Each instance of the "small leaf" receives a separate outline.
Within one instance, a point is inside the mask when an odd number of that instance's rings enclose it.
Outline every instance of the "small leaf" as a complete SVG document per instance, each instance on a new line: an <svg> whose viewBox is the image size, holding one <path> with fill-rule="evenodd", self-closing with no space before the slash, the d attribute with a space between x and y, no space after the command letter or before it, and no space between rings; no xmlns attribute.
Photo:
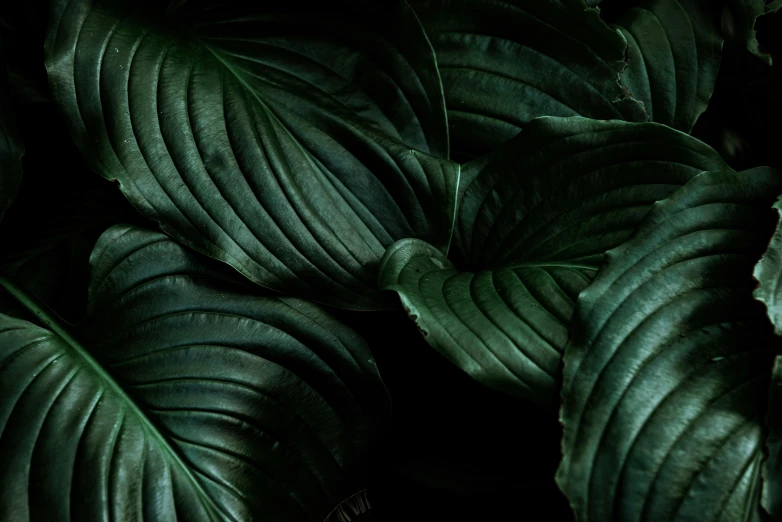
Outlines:
<svg viewBox="0 0 782 522"><path fill-rule="evenodd" d="M104 233L92 254L89 314L71 336L39 310L52 331L0 314L0 519L9 520L229 520L321 521L344 499L365 488L366 453L388 413L389 399L366 346L357 335L311 304L295 299L253 295L162 234L119 225Z"/></svg>
<svg viewBox="0 0 782 522"><path fill-rule="evenodd" d="M465 189L457 220L464 266L457 268L432 246L418 240L401 240L388 249L380 266L380 288L396 291L432 346L479 381L494 388L550 406L557 405L561 368L560 357L568 338L570 320L578 294L589 285L602 261L604 252L625 242L651 206L706 170L730 170L712 149L687 135L658 124L597 121L578 117L536 119L525 131L487 161L479 160L478 167L464 166L471 184Z"/></svg>
<svg viewBox="0 0 782 522"><path fill-rule="evenodd" d="M295 0L272 7L229 1L217 5L193 0L167 12L152 3L132 0L57 0L53 4L46 50L51 89L84 156L103 177L118 181L127 198L147 217L159 222L165 232L197 250L227 263L254 282L275 290L346 308L368 309L389 307L376 290L376 267L387 246L404 237L421 237L445 251L450 241L459 166L442 159L448 152L444 104L433 52L412 10L400 0L387 9L352 0L338 0L306 10Z"/></svg>
<svg viewBox="0 0 782 522"><path fill-rule="evenodd" d="M421 18L437 53L437 60L443 83L450 127L451 147L458 160L467 160L495 150L510 140L534 118L542 116L583 116L598 119L626 119L632 121L647 121L642 106L628 97L626 89L620 85L618 73L624 68L627 44L622 35L608 27L600 18L597 9L588 7L582 0L504 0L489 2L482 0L414 0L412 4Z"/></svg>
<svg viewBox="0 0 782 522"><path fill-rule="evenodd" d="M607 254L608 260L593 283L580 295L573 321L572 336L565 350L561 419L564 425L563 458L556 479L569 500L578 521L635 520L697 521L758 521L764 414L772 359L780 347L759 303L752 299L753 280L750 271L764 250L774 222L770 204L782 188L782 174L769 168L760 168L740 173L703 173L664 201L655 205L629 241Z"/></svg>

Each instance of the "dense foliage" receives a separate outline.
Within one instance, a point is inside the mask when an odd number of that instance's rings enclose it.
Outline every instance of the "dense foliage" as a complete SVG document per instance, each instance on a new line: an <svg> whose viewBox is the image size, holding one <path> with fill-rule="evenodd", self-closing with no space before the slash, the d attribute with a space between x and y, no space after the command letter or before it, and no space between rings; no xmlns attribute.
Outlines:
<svg viewBox="0 0 782 522"><path fill-rule="evenodd" d="M521 520L750 522L782 519L782 161L772 123L782 118L782 75L772 56L782 52L781 0L441 0L240 2L236 0L41 0L0 6L0 481L0 521L189 520L337 521L356 520Z"/></svg>

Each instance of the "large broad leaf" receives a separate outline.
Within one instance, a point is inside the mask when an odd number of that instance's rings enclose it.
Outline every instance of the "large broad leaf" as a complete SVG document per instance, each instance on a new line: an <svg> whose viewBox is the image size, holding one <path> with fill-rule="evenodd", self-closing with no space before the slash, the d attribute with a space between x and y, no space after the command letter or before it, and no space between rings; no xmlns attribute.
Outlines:
<svg viewBox="0 0 782 522"><path fill-rule="evenodd" d="M551 405L558 404L560 357L568 338L568 326L578 294L590 283L602 260L604 252L623 243L655 201L665 198L702 171L728 169L712 149L687 135L658 124L645 123L603 122L578 118L540 118L477 171L469 165L465 168L472 180L461 201L458 221L464 265L457 268L432 246L415 239L399 241L388 250L381 263L380 288L395 290L431 345L478 380L500 390Z"/></svg>
<svg viewBox="0 0 782 522"><path fill-rule="evenodd" d="M782 219L779 219L782 212L782 197L774 203L773 208L778 218L778 225L764 255L754 269L754 277L759 283L754 293L755 298L764 303L769 317L778 335L782 335L782 225Z"/></svg>
<svg viewBox="0 0 782 522"><path fill-rule="evenodd" d="M767 425L769 432L766 440L767 452L767 458L763 465L763 487L761 500L764 508L771 516L774 522L782 520L782 356L778 356L775 360L773 368L771 385L769 389L769 405L767 419Z"/></svg>
<svg viewBox="0 0 782 522"><path fill-rule="evenodd" d="M775 222L770 205L782 189L782 173L761 167L740 173L703 173L666 200L653 207L631 240L611 252L595 281L580 295L572 326L572 338L565 350L562 419L564 424L563 459L556 478L580 521L633 520L695 521L701 522L758 520L764 419L771 364L779 345L761 305L752 298L752 268L763 253Z"/></svg>
<svg viewBox="0 0 782 522"><path fill-rule="evenodd" d="M120 225L104 233L93 253L89 314L70 336L40 310L36 310L50 330L0 314L0 520L228 520L321 521L345 498L363 489L366 452L387 412L389 401L368 348L358 336L313 305L296 299L255 296L162 234Z"/></svg>
<svg viewBox="0 0 782 522"><path fill-rule="evenodd" d="M54 98L70 123L72 135L95 169L108 179L116 179L132 203L173 237L202 252L226 262L255 282L273 289L348 308L387 307L376 288L376 267L386 247L402 237L421 237L445 250L450 240L459 166L437 157L447 155L447 133L441 88L432 50L412 10L401 0L382 7L351 0L337 0L312 8L295 1L249 8L247 3L194 1L169 9L134 0L58 0L53 3L47 46L47 66Z"/></svg>
<svg viewBox="0 0 782 522"><path fill-rule="evenodd" d="M713 92L720 64L721 50L723 41L720 29L720 9L716 8L716 3L709 0L634 0L622 3L615 25L628 41L628 66L621 74L622 80L634 97L643 103L650 120L668 125L686 132L690 132L698 118L705 110Z"/></svg>
<svg viewBox="0 0 782 522"><path fill-rule="evenodd" d="M21 159L24 153L24 148L11 106L7 77L3 55L3 48L2 41L0 41L0 220L8 209L16 196L21 182L22 170Z"/></svg>
<svg viewBox="0 0 782 522"><path fill-rule="evenodd" d="M599 119L622 119L645 121L646 117L640 104L633 101L619 82L619 72L624 68L627 43L620 33L608 28L594 8L588 8L582 0L541 1L537 0L415 0L412 4L419 15L436 50L447 104L452 148L456 158L461 160L481 155L506 143L533 119L540 116L568 116L579 115Z"/></svg>
<svg viewBox="0 0 782 522"><path fill-rule="evenodd" d="M723 17L722 29L726 37L743 45L753 54L770 66L772 62L772 57L760 49L756 35L755 26L757 19L761 16L777 12L782 6L782 0L726 0L727 13Z"/></svg>

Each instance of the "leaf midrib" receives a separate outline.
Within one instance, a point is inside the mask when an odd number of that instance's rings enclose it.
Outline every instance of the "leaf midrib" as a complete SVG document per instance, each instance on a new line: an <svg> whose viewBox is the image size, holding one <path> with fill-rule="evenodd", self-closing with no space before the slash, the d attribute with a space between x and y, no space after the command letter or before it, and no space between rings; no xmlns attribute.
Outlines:
<svg viewBox="0 0 782 522"><path fill-rule="evenodd" d="M209 496L185 462L160 432L157 427L138 406L133 399L83 346L60 323L61 321L33 296L18 286L4 273L0 270L0 286L10 294L28 310L52 332L58 336L99 379L107 385L110 389L140 422L144 430L151 434L156 440L161 448L167 453L171 461L180 467L195 489L200 500L210 516L216 515L219 520L234 519Z"/></svg>

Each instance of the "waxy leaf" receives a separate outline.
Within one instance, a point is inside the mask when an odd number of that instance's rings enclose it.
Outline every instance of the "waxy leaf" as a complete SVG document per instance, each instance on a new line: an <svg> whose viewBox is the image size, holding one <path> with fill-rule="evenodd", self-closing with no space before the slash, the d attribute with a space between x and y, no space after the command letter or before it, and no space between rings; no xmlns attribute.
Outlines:
<svg viewBox="0 0 782 522"><path fill-rule="evenodd" d="M483 384L551 406L558 404L561 353L568 339L568 327L577 296L592 280L606 252L626 240L654 202L664 199L702 171L729 169L709 146L665 126L649 123L604 122L578 118L538 118L520 135L479 169L464 166L472 181L463 194L457 221L465 265L457 268L434 248L418 240L403 240L390 247L380 265L380 288L399 292L402 301L432 346Z"/></svg>
<svg viewBox="0 0 782 522"><path fill-rule="evenodd" d="M92 254L89 313L70 335L41 312L51 330L0 314L0 516L1 520L227 520L322 521L342 500L364 489L367 449L388 412L389 400L370 353L360 337L315 306L297 299L257 296L160 233L118 225L103 234Z"/></svg>
<svg viewBox="0 0 782 522"><path fill-rule="evenodd" d="M769 391L769 405L767 419L767 426L769 430L766 442L768 456L763 465L763 487L761 500L763 508L769 513L774 522L782 520L782 356L778 356L775 360L773 368L771 385Z"/></svg>
<svg viewBox="0 0 782 522"><path fill-rule="evenodd" d="M754 277L759 283L754 293L755 298L764 303L769 317L778 335L782 335L782 288L780 284L782 280L782 225L782 219L779 219L782 211L782 197L774 203L773 208L779 221L777 227L765 253L754 269Z"/></svg>
<svg viewBox="0 0 782 522"><path fill-rule="evenodd" d="M625 66L626 42L621 34L611 29L601 20L597 10L586 5L582 0L502 0L489 2L484 0L415 0L412 4L420 16L435 49L446 98L452 150L455 158L462 160L482 155L499 147L511 139L534 118L542 116L582 116L599 119L624 119L632 121L647 121L642 106L631 98L619 81L619 74Z"/></svg>
<svg viewBox="0 0 782 522"><path fill-rule="evenodd" d="M689 133L700 115L705 111L714 89L720 64L721 50L723 41L719 21L720 10L715 8L715 3L704 0L631 0L622 4L621 12L614 26L624 35L628 42L628 66L621 74L623 84L627 86L634 98L642 102L650 120L670 126Z"/></svg>
<svg viewBox="0 0 782 522"><path fill-rule="evenodd" d="M563 458L556 480L572 505L577 521L640 520L741 522L758 519L763 432L771 364L780 346L759 302L752 299L752 268L763 253L775 221L770 206L782 189L782 173L764 167L739 173L703 173L663 202L655 204L630 240L607 254L607 261L593 283L580 295L572 324L572 337L565 350L561 419L564 425Z"/></svg>
<svg viewBox="0 0 782 522"><path fill-rule="evenodd" d="M162 229L183 243L227 263L257 284L293 295L348 308L367 309L387 307L376 288L376 267L387 246L404 237L420 237L446 251L450 240L459 167L445 159L448 147L444 104L433 52L413 11L401 0L382 7L351 0L338 0L313 8L295 0L270 7L237 2L182 2L176 10L134 0L54 0L46 49L52 95L70 124L70 131L84 155L101 175L118 182L126 196L145 216L160 222Z"/></svg>

